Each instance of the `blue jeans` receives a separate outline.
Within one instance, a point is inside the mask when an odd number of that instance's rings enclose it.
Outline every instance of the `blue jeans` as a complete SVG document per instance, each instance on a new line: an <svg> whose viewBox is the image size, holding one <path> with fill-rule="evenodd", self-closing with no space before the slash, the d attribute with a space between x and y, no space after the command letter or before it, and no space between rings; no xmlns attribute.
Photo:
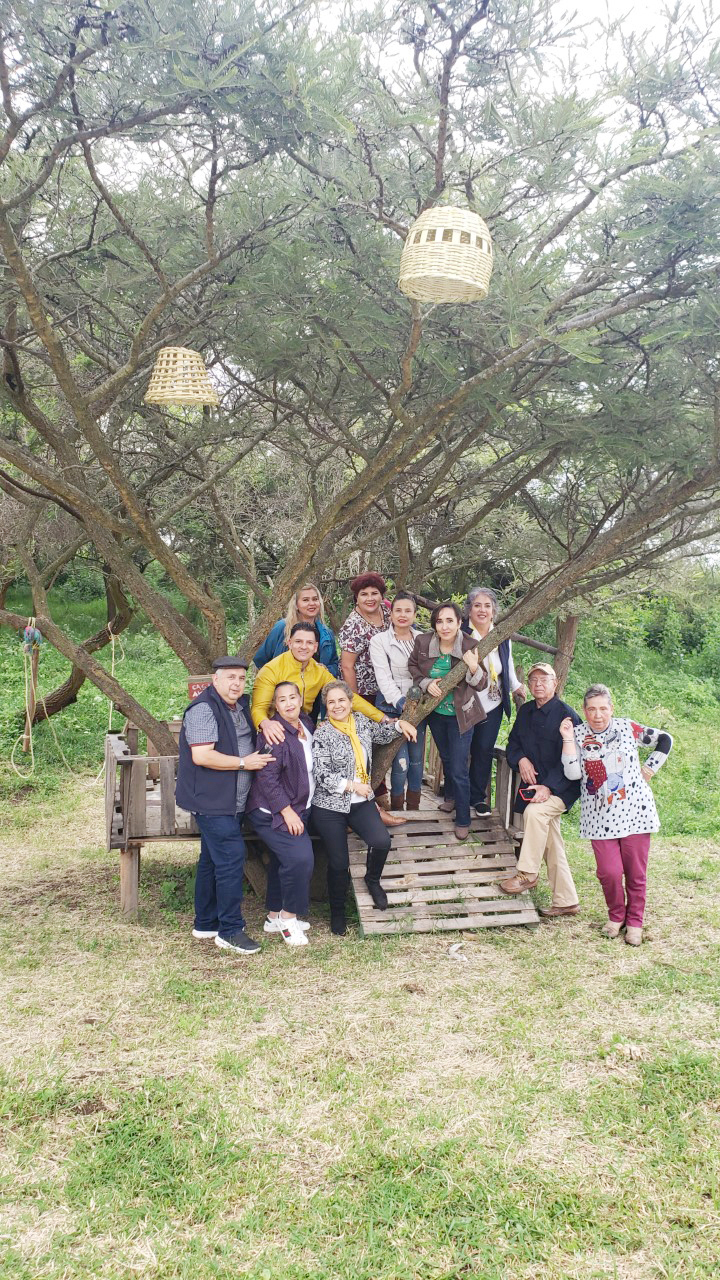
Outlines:
<svg viewBox="0 0 720 1280"><path fill-rule="evenodd" d="M241 830L244 815L212 815L194 814L201 836L201 845L195 880L195 928L201 930L217 929L221 937L228 938L245 928L242 912L243 880L245 845Z"/></svg>
<svg viewBox="0 0 720 1280"><path fill-rule="evenodd" d="M277 912L283 910L300 917L308 913L310 883L314 866L314 857L312 843L308 830L309 809L298 814L305 826L305 832L299 836L292 835L284 828L273 828L271 815L255 808L247 814L250 823L268 850L270 857L267 880L266 906L269 911Z"/></svg>
<svg viewBox="0 0 720 1280"><path fill-rule="evenodd" d="M487 801L487 791L491 773L494 749L502 720L502 706L500 704L488 712L486 719L475 726L472 732L469 775L470 779L470 805L474 806Z"/></svg>
<svg viewBox="0 0 720 1280"><path fill-rule="evenodd" d="M394 758L391 767L391 781L390 790L392 796L403 796L406 784L408 790L417 792L421 790L424 767L426 720L417 726L417 742L404 742ZM404 701L396 706L388 705L379 694L376 703L377 708L387 714L401 715Z"/></svg>
<svg viewBox="0 0 720 1280"><path fill-rule="evenodd" d="M445 798L455 798L456 825L463 826L470 826L470 785L468 768L472 730L460 734L456 716L443 715L433 710L428 718L431 733L441 758L445 776Z"/></svg>

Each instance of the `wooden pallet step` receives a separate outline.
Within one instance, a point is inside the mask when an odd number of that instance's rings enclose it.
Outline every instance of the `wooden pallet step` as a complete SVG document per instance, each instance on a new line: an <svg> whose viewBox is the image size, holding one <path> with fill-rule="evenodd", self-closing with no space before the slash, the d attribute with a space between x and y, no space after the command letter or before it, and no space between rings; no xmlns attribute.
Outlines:
<svg viewBox="0 0 720 1280"><path fill-rule="evenodd" d="M485 887L498 885L500 881L506 878L510 870L514 871L514 867L501 870L483 871L469 870L445 874L433 872L427 875L412 874L389 876L383 873L381 884L387 893L455 887L466 888L473 885ZM360 891L364 882L364 872L354 878L357 882L357 886Z"/></svg>
<svg viewBox="0 0 720 1280"><path fill-rule="evenodd" d="M429 919L421 918L393 920L383 919L387 914L376 912L377 920L365 918L360 922L364 934L427 933L438 931L455 931L515 925L536 925L540 922L534 909L501 915L494 915L489 913L475 914L458 917Z"/></svg>
<svg viewBox="0 0 720 1280"><path fill-rule="evenodd" d="M388 862L407 860L421 861L433 859L438 856L446 858L481 857L488 859L514 854L514 846L509 841L488 845L472 841L460 842L454 839L447 842L441 839L434 845L398 845L393 842L388 855ZM349 841L349 851L351 862L361 860L365 855L367 846L360 841Z"/></svg>
<svg viewBox="0 0 720 1280"><path fill-rule="evenodd" d="M383 886L386 890L390 907L409 906L419 906L429 903L475 903L479 909L485 909L477 904L491 902L510 902L494 885L471 885L467 884L444 887L426 887L395 891L388 885ZM372 907L372 899L367 889L356 886L355 893L358 906Z"/></svg>
<svg viewBox="0 0 720 1280"><path fill-rule="evenodd" d="M383 879L392 874L454 874L458 871L473 871L479 875L491 874L501 878L503 872L516 869L515 859L488 865L488 861L474 860L467 855L464 859L452 859L440 858L422 863L409 861L396 868L391 864L383 873ZM365 861L351 863L351 872L361 880L365 873Z"/></svg>

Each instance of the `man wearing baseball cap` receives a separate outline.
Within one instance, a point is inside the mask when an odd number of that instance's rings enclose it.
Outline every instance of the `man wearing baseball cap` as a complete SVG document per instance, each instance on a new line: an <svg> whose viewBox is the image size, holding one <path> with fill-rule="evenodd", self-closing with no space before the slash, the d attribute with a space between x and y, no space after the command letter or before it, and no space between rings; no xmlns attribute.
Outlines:
<svg viewBox="0 0 720 1280"><path fill-rule="evenodd" d="M257 953L261 946L247 935L242 910L245 845L241 829L252 773L266 766L270 758L255 751L255 732L244 692L247 664L239 657L223 656L213 661L213 683L200 693L185 711L180 735L176 793L177 805L193 814L201 835L200 854L196 873L194 939L213 940L217 946L243 956Z"/></svg>
<svg viewBox="0 0 720 1280"><path fill-rule="evenodd" d="M568 716L574 725L582 722L576 712L556 696L557 678L554 669L545 662L532 664L526 681L533 698L520 707L508 739L506 757L511 767L520 772L521 782L514 809L524 815L524 833L515 875L499 883L499 888L507 895L521 894L536 886L542 861L546 861L548 877L552 892L552 905L548 908L539 908L539 915L549 919L578 913L579 907L577 893L567 860L560 825L560 818L579 797L579 783L566 779L562 761L563 741L559 731L560 722Z"/></svg>

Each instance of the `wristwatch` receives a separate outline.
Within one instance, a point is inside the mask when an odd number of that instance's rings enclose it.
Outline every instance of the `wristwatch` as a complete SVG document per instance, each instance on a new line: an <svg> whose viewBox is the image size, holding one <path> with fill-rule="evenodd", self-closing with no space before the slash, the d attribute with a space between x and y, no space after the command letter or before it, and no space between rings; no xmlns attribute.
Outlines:
<svg viewBox="0 0 720 1280"><path fill-rule="evenodd" d="M245 759L246 758L242 757L239 762L239 769L244 769L245 767Z"/></svg>

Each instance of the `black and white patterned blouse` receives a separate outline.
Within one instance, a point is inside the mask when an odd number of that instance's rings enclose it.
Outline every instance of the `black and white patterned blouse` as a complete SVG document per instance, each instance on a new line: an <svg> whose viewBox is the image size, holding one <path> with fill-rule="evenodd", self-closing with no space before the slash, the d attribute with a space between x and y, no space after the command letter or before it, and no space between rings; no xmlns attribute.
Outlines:
<svg viewBox="0 0 720 1280"><path fill-rule="evenodd" d="M664 764L672 747L672 737L664 731L640 725L629 719L613 717L605 730L596 732L583 722L573 730L579 754L570 762L563 756L563 766L567 778L581 781L581 836L592 840L615 839L631 835L659 831L660 824L654 797L649 785L642 776L638 746L653 749L644 764L654 773Z"/></svg>

